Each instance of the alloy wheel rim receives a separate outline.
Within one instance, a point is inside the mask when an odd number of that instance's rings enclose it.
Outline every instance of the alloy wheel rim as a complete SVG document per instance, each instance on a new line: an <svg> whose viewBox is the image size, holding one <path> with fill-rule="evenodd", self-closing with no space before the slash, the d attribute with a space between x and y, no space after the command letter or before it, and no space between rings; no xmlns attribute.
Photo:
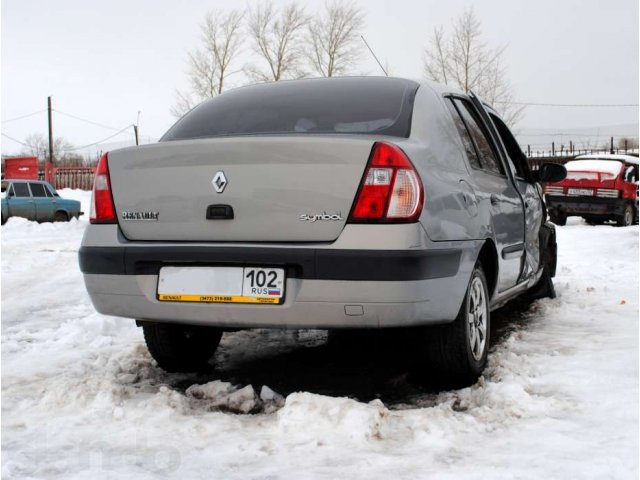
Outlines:
<svg viewBox="0 0 640 480"><path fill-rule="evenodd" d="M481 279L475 276L471 283L469 296L467 322L468 320L468 331L469 343L473 357L477 361L482 359L486 345L487 333L487 312L485 291Z"/></svg>
<svg viewBox="0 0 640 480"><path fill-rule="evenodd" d="M632 221L631 216L632 218L632 214L630 209L628 207L625 211L625 223L626 225L630 225Z"/></svg>

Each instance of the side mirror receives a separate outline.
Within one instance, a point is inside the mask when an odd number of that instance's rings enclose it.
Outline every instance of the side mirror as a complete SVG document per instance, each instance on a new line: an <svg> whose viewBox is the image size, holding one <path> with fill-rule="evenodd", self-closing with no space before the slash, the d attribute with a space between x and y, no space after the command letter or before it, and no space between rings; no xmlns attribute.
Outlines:
<svg viewBox="0 0 640 480"><path fill-rule="evenodd" d="M533 174L534 180L537 182L544 182L542 183L553 182L551 183L559 182L565 179L567 175L567 169L562 165L554 163L543 163L538 171L534 171Z"/></svg>

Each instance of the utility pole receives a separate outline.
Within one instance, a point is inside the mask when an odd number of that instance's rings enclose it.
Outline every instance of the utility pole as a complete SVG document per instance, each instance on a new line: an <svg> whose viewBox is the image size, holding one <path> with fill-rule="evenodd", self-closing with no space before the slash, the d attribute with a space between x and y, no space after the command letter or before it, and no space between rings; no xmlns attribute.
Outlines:
<svg viewBox="0 0 640 480"><path fill-rule="evenodd" d="M49 145L49 160L52 164L54 160L53 157L53 142L52 119L52 98L50 95L48 98L48 123Z"/></svg>
<svg viewBox="0 0 640 480"><path fill-rule="evenodd" d="M141 111L139 111L137 112L137 116L136 123L133 125L134 129L135 138L136 146L140 145L139 144L139 135L138 130L139 122Z"/></svg>

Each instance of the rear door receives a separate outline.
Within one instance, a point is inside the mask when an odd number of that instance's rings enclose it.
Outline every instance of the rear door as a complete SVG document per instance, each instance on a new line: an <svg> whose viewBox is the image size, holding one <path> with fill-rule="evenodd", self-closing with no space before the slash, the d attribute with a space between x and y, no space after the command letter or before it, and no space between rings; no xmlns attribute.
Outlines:
<svg viewBox="0 0 640 480"><path fill-rule="evenodd" d="M472 162L472 176L475 182L475 189L479 201L487 205L493 225L498 255L499 271L498 292L504 291L517 283L521 273L524 253L524 211L521 196L508 175L505 167L501 160L498 149L480 113L469 99L455 96L453 101L469 132L474 144L477 155L477 163Z"/></svg>
<svg viewBox="0 0 640 480"><path fill-rule="evenodd" d="M29 186L31 191L35 206L35 219L38 221L50 221L53 219L54 211L53 212L54 206L51 201L47 196L44 185L40 183L33 182L29 182Z"/></svg>

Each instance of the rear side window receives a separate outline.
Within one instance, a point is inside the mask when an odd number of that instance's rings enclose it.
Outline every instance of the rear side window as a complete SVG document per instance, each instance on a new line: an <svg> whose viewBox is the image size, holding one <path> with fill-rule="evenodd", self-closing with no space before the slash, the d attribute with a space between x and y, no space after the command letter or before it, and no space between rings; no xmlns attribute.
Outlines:
<svg viewBox="0 0 640 480"><path fill-rule="evenodd" d="M463 119L476 146L482 169L492 173L503 174L500 162L489 137L471 104L467 101L455 97L454 101Z"/></svg>
<svg viewBox="0 0 640 480"><path fill-rule="evenodd" d="M409 137L413 103L418 86L416 82L401 79L372 77L366 78L340 78L275 82L236 89L201 104L185 115L162 137L160 141L258 134L373 134Z"/></svg>
<svg viewBox="0 0 640 480"><path fill-rule="evenodd" d="M31 183L29 184L32 194L33 197L46 197L45 189L43 185L41 184L35 183Z"/></svg>
<svg viewBox="0 0 640 480"><path fill-rule="evenodd" d="M476 150L468 130L453 103L452 99L448 99L446 103L452 115L454 122L459 133L468 158L471 166L478 169L482 168L480 164Z"/></svg>
<svg viewBox="0 0 640 480"><path fill-rule="evenodd" d="M26 183L14 183L13 186L14 192L16 197L30 197L30 194L28 186Z"/></svg>

